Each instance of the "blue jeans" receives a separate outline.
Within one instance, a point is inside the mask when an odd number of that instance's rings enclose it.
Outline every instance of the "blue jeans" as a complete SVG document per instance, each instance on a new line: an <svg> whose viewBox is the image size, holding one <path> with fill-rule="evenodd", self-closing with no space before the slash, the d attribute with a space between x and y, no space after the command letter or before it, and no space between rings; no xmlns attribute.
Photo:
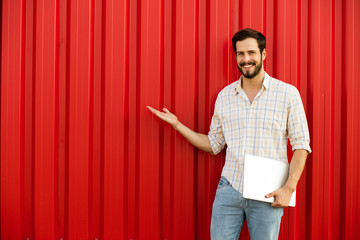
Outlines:
<svg viewBox="0 0 360 240"><path fill-rule="evenodd" d="M211 240L236 240L238 239L245 220L246 218L251 240L270 240L278 238L281 219L283 214L283 208L274 208L268 203L243 198L242 194L233 188L225 177L221 177L216 193L215 199L213 204L213 208L211 222Z"/></svg>

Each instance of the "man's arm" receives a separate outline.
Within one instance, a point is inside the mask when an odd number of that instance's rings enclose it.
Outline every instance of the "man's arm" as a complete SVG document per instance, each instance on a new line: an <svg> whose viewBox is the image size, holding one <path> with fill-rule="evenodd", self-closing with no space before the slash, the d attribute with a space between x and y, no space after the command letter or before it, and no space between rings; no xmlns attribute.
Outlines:
<svg viewBox="0 0 360 240"><path fill-rule="evenodd" d="M210 144L210 142L207 136L207 135L195 132L184 125L179 121L175 115L171 113L168 109L164 108L163 109L164 112L159 111L149 106L146 107L151 111L151 112L164 121L168 123L177 131L181 134L194 146L202 150L211 154L214 154Z"/></svg>
<svg viewBox="0 0 360 240"><path fill-rule="evenodd" d="M297 184L303 171L308 154L307 150L303 149L297 149L294 153L290 164L289 175L289 176L285 185L277 190L265 196L267 198L274 197L275 199L274 203L270 206L274 207L283 208L288 206L289 204L292 193L295 191Z"/></svg>

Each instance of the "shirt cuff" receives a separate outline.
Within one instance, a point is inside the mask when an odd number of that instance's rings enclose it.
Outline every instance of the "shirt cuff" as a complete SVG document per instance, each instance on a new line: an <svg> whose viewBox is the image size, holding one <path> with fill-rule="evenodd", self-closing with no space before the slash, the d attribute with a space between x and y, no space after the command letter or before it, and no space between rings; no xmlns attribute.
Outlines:
<svg viewBox="0 0 360 240"><path fill-rule="evenodd" d="M309 145L310 144L304 143L299 143L295 144L293 147L292 145L292 150L293 152L298 149L303 149L307 150L309 154L313 151L311 149Z"/></svg>
<svg viewBox="0 0 360 240"><path fill-rule="evenodd" d="M219 153L223 148L223 141L218 141L216 137L212 135L208 135L208 137L212 150L214 154L215 155Z"/></svg>

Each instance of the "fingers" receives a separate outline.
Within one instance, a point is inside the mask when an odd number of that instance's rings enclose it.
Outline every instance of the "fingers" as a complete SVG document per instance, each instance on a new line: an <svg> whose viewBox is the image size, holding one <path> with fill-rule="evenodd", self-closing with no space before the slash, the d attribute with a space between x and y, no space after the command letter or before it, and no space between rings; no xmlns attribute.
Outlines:
<svg viewBox="0 0 360 240"><path fill-rule="evenodd" d="M162 119L165 117L161 115L164 114L158 110L155 109L149 106L146 107L154 114L158 117Z"/></svg>
<svg viewBox="0 0 360 240"><path fill-rule="evenodd" d="M158 116L161 116L163 113L163 112L160 111L153 108L149 106L146 107L153 113ZM163 108L164 113L170 114L170 115L174 115L166 108Z"/></svg>
<svg viewBox="0 0 360 240"><path fill-rule="evenodd" d="M266 195L265 194L265 198L269 198L274 197L275 200L274 201L271 205L273 207L278 208L282 208L283 206L279 201L279 197L277 191L270 193Z"/></svg>
<svg viewBox="0 0 360 240"><path fill-rule="evenodd" d="M146 107L154 114L159 117L161 116L162 112L153 108L149 106Z"/></svg>
<svg viewBox="0 0 360 240"><path fill-rule="evenodd" d="M274 201L271 205L272 207L277 208L283 208L287 207L285 199L280 194L275 191L275 192L268 194L264 197L267 197L265 198L274 197Z"/></svg>
<svg viewBox="0 0 360 240"><path fill-rule="evenodd" d="M281 207L281 204L279 203L279 199L275 197L277 196L273 195L274 199L274 201L271 205L272 207L279 208Z"/></svg>
<svg viewBox="0 0 360 240"><path fill-rule="evenodd" d="M162 120L167 122L172 125L175 123L176 117L171 113L170 113L168 109L164 108L164 112L157 110L149 106L146 107L154 114Z"/></svg>
<svg viewBox="0 0 360 240"><path fill-rule="evenodd" d="M275 192L271 192L273 193L270 193L266 195L265 194L265 198L270 198L275 196Z"/></svg>
<svg viewBox="0 0 360 240"><path fill-rule="evenodd" d="M176 116L167 109L168 108L163 108L163 111L168 114L174 117Z"/></svg>
<svg viewBox="0 0 360 240"><path fill-rule="evenodd" d="M155 109L150 106L147 106L147 107L151 112L156 113L161 113L159 110ZM167 108L163 108L164 112L169 113L170 113L168 109Z"/></svg>
<svg viewBox="0 0 360 240"><path fill-rule="evenodd" d="M155 114L156 112L160 112L159 111L149 106L146 107L151 111L151 112Z"/></svg>
<svg viewBox="0 0 360 240"><path fill-rule="evenodd" d="M272 207L277 208L284 208L288 206L285 205L280 203L275 200L275 202L271 204Z"/></svg>
<svg viewBox="0 0 360 240"><path fill-rule="evenodd" d="M276 196L274 196L274 202L270 205L273 207L279 207L279 200L280 199L276 198Z"/></svg>

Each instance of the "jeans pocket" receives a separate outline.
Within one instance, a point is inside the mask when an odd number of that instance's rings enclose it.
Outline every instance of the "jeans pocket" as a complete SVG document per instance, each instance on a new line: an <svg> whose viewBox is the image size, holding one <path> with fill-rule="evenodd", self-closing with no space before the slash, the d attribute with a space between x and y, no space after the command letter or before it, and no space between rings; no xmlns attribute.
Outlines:
<svg viewBox="0 0 360 240"><path fill-rule="evenodd" d="M230 186L230 182L224 177L222 176L219 182L217 189L218 190L222 189L228 186Z"/></svg>

